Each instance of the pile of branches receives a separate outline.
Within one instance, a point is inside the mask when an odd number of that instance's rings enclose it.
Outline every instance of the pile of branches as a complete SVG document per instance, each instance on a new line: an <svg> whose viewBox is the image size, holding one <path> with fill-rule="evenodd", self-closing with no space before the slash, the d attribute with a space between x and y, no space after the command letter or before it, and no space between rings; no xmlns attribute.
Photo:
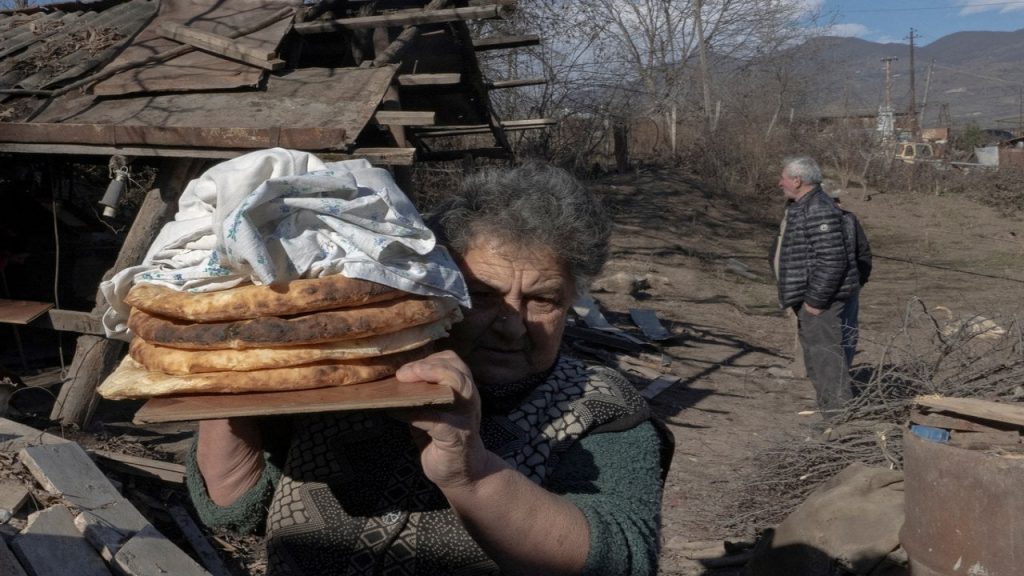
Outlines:
<svg viewBox="0 0 1024 576"><path fill-rule="evenodd" d="M854 462L902 470L902 437L915 397L933 394L994 400L1021 400L1024 393L1024 336L1017 318L990 319L979 316L957 319L942 313L942 307L929 310L925 303L915 298L908 303L901 328L884 343L881 356L873 366L858 370L858 394L828 426L804 439L780 441L755 457L755 474L738 490L732 508L736 511L722 519L722 532L736 534L752 534L779 523L817 487Z"/></svg>

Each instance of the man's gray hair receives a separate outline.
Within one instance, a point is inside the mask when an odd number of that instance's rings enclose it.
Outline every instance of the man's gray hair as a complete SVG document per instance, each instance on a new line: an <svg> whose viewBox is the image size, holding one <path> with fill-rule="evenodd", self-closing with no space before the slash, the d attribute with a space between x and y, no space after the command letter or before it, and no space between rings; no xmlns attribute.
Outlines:
<svg viewBox="0 0 1024 576"><path fill-rule="evenodd" d="M599 199L565 170L544 163L533 162L512 168L495 168L482 170L466 177L457 193L434 210L427 220L442 244L459 254L464 254L475 240L491 239L508 244L515 248L545 248L552 251L572 276L578 293L584 292L607 260L612 225Z"/></svg>
<svg viewBox="0 0 1024 576"><path fill-rule="evenodd" d="M813 158L806 156L795 156L784 159L784 168L790 177L795 177L800 178L804 183L819 184L822 182L822 174L820 168Z"/></svg>

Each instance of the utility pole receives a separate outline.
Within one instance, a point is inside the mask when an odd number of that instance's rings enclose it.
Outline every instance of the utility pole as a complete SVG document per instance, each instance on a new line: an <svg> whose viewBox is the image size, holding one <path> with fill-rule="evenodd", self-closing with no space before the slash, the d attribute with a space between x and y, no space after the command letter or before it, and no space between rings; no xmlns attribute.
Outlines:
<svg viewBox="0 0 1024 576"><path fill-rule="evenodd" d="M879 112L878 129L881 133L882 142L888 142L892 140L894 132L894 123L892 103L892 62L899 60L894 57L885 57L880 60L884 63L885 77L885 90L884 103Z"/></svg>
<svg viewBox="0 0 1024 576"><path fill-rule="evenodd" d="M923 96L918 126L924 127L924 119L926 111L931 80L934 63L933 59L929 65L926 78L926 82Z"/></svg>
<svg viewBox="0 0 1024 576"><path fill-rule="evenodd" d="M909 35L910 57L910 100L909 111L911 138L915 141L919 139L919 134L917 120L915 81L914 44L915 34L915 30L911 27Z"/></svg>

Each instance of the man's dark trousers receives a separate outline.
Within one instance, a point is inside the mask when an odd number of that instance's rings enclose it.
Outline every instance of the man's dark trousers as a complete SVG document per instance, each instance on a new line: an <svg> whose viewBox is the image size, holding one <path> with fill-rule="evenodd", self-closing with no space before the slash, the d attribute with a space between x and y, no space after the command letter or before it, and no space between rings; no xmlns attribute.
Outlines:
<svg viewBox="0 0 1024 576"><path fill-rule="evenodd" d="M806 371L816 390L818 406L825 418L829 419L837 414L852 396L849 374L849 369L843 347L842 334L842 319L846 301L836 301L818 315L813 315L801 305L797 313L799 321L799 337L804 356Z"/></svg>

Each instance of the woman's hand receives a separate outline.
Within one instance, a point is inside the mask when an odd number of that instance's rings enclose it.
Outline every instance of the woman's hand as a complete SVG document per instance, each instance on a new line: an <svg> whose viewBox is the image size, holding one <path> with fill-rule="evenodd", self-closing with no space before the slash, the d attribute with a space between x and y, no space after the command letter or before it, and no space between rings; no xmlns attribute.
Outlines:
<svg viewBox="0 0 1024 576"><path fill-rule="evenodd" d="M589 530L582 512L567 500L549 492L512 468L496 454L486 449L479 434L481 413L479 396L469 369L454 352L444 351L404 366L395 375L401 381L425 381L451 387L455 393L455 404L451 409L431 408L403 410L392 414L410 424L421 449L421 462L426 476L439 487L471 536L498 564L504 574L578 574L584 565L589 548Z"/></svg>
<svg viewBox="0 0 1024 576"><path fill-rule="evenodd" d="M461 486L475 481L487 474L493 455L485 448L479 434L481 412L479 395L468 367L454 352L444 351L402 366L394 376L401 382L423 381L450 387L455 393L455 404L450 409L438 408L409 409L391 412L393 416L411 425L414 437L421 449L421 461L426 476L441 488Z"/></svg>
<svg viewBox="0 0 1024 576"><path fill-rule="evenodd" d="M197 463L206 485L208 494L213 502L219 506L228 506L256 484L262 474L264 465L262 449L263 445L261 432L254 418L233 418L231 419L203 420L199 422L197 450Z"/></svg>

